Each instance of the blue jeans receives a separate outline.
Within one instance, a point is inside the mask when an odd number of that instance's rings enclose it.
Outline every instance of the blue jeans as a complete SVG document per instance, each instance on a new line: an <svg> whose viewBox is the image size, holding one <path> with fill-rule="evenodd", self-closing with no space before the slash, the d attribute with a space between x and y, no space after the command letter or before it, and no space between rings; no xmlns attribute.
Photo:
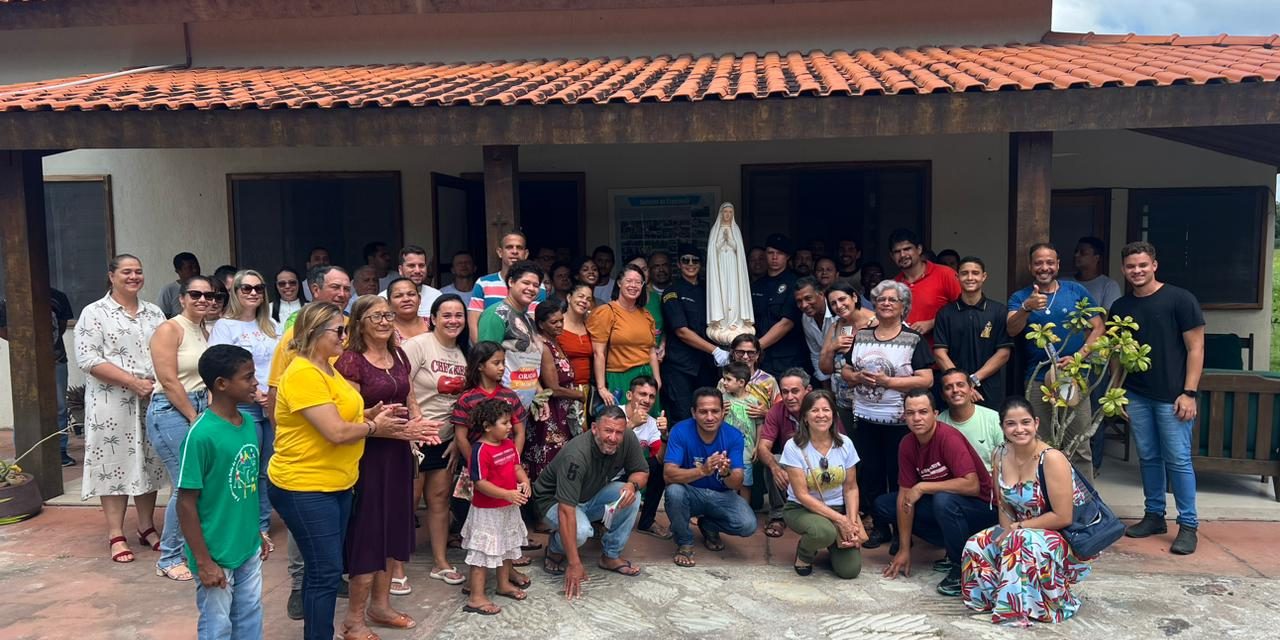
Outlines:
<svg viewBox="0 0 1280 640"><path fill-rule="evenodd" d="M60 436L60 446L61 456L65 459L68 455L69 435L66 430L69 422L69 413L66 403L66 394L68 383L68 362L57 362L55 366L55 375L57 394L57 420L58 428L62 432Z"/></svg>
<svg viewBox="0 0 1280 640"><path fill-rule="evenodd" d="M675 542L679 546L691 545L694 539L690 524L690 517L699 517L699 528L706 534L724 533L735 536L748 537L754 534L758 526L757 518L746 501L733 490L719 491L682 484L668 484L664 496L666 510Z"/></svg>
<svg viewBox="0 0 1280 640"><path fill-rule="evenodd" d="M256 403L236 405L239 410L248 414L254 419L260 448L259 463L259 491L260 531L264 533L268 532L270 524L271 505L265 488L268 481L267 473L268 463L273 452L274 428L264 415L262 406Z"/></svg>
<svg viewBox="0 0 1280 640"><path fill-rule="evenodd" d="M576 518L575 547L579 548L590 538L593 532L592 522L603 520L606 505L617 500L625 483L618 481L606 485L593 498L576 506ZM601 541L604 555L609 558L616 559L620 557L631 534L640 506L640 497L636 494L636 499L627 507L616 512ZM557 554L564 554L564 548L559 531L559 504L553 504L545 514L553 533L549 536L548 551Z"/></svg>
<svg viewBox="0 0 1280 640"><path fill-rule="evenodd" d="M1145 512L1164 516L1166 511L1166 472L1171 483L1178 513L1177 524L1198 528L1196 508L1196 479L1191 460L1191 436L1193 420L1181 421L1174 414L1174 404L1159 402L1130 391L1126 394L1129 400L1128 410L1132 432L1140 462L1140 469L1145 499L1144 506Z"/></svg>
<svg viewBox="0 0 1280 640"><path fill-rule="evenodd" d="M184 539L178 521L177 507L178 485L183 444L191 426L182 414L177 411L163 393L154 393L147 411L147 435L152 446L163 462L169 474L173 488L165 510L162 535L160 543L160 556L156 566L163 570L185 563L183 552ZM207 392L188 393L188 399L198 415L207 408Z"/></svg>
<svg viewBox="0 0 1280 640"><path fill-rule="evenodd" d="M942 492L923 496L913 507L912 534L932 544L945 549L949 560L959 567L964 546L972 535L998 523L998 512L985 499ZM897 523L897 508L898 492L883 494L875 500L874 517L877 527Z"/></svg>
<svg viewBox="0 0 1280 640"><path fill-rule="evenodd" d="M302 593L304 617L304 640L332 640L337 594L343 570L343 552L353 496L352 490L333 492L299 492L286 490L269 483L270 500L292 534L305 563Z"/></svg>
<svg viewBox="0 0 1280 640"><path fill-rule="evenodd" d="M259 554L255 553L239 567L234 569L223 567L227 584L222 588L207 588L196 577L196 601L199 617L197 629L199 640L211 639L254 640L262 639L263 621L261 600L262 590L262 562Z"/></svg>

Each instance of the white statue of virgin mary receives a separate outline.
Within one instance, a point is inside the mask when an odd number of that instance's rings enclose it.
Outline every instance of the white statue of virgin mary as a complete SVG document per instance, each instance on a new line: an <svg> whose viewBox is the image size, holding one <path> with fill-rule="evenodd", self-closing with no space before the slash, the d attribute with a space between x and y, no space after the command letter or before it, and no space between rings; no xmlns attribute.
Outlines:
<svg viewBox="0 0 1280 640"><path fill-rule="evenodd" d="M715 223L711 229L707 251L707 314L708 324L707 335L710 340L721 345L728 345L737 336L744 333L755 334L750 287L745 248L739 228L735 220L734 204L726 202L720 205Z"/></svg>

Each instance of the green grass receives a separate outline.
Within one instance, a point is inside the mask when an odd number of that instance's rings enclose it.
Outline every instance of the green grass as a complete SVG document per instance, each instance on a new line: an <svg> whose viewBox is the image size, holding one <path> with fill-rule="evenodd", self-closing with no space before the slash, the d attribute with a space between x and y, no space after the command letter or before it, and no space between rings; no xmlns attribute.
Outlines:
<svg viewBox="0 0 1280 640"><path fill-rule="evenodd" d="M1280 371L1280 331L1276 331L1280 323L1280 249L1273 253L1273 283L1271 319L1272 329L1270 339L1270 371Z"/></svg>

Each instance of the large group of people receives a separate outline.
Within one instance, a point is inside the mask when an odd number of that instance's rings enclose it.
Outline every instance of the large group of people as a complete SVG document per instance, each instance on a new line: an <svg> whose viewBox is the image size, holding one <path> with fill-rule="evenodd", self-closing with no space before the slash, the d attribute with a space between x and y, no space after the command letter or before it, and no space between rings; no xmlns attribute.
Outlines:
<svg viewBox="0 0 1280 640"><path fill-rule="evenodd" d="M1167 477L1179 512L1174 554L1195 551L1197 519L1189 437L1203 354L1203 314L1188 291L1157 281L1156 248L1142 241L1123 247L1127 295L1096 268L1101 243L1086 237L1076 250L1077 280L1060 278L1058 250L1044 242L1028 249L1032 283L1004 303L987 296L985 262L945 250L931 260L916 234L902 229L890 235L889 254L900 271L891 279L849 239L799 248L780 234L742 256L755 326L725 342L710 334L705 251L689 244L616 263L608 246L570 264L545 247L532 262L524 234L509 232L496 248L500 271L476 278L474 255L453 256L453 282L435 289L426 250L411 245L400 250L398 267L385 243L372 243L355 279L317 247L301 271L222 268L207 278L189 252L173 258L177 280L164 286L157 305L138 298L144 282L142 261L124 253L110 261L108 294L84 308L76 327L75 362L87 375L83 498L102 500L112 561L136 560L123 528L128 498L135 500L138 544L158 550L157 575L196 583L201 637L261 633L261 561L269 555L272 510L289 529L290 617L304 620L304 638L331 639L339 594L349 597L339 633L345 638L376 639L369 625L408 629L416 624L390 597L413 592L406 568L420 525L430 537L430 578L468 588L467 612L492 616L502 609L486 596L486 572L496 569L493 595L523 601L536 532L549 533L540 566L576 598L588 573L579 550L594 533L602 542L597 567L633 578L644 572L624 554L632 530L672 542L675 565L696 566L696 541L712 553L761 529L771 538L798 533L793 570L809 576L824 551L836 576L856 579L863 566L862 550L889 544L888 578L911 573L913 536L945 550L933 567L945 576L937 588L1000 622L1061 622L1080 606L1072 587L1089 573L1089 558L1076 557L1061 536L1081 484L1101 464L1087 439L1063 452L1042 441L1051 415L1039 389L1047 353L1027 345L1024 395L1008 395L1012 352L1033 324L1056 323L1060 358L1089 348L1104 326L1095 315L1089 334L1067 340L1064 319L1084 299L1138 319L1138 339L1152 345L1152 368L1126 378L1148 514L1127 532L1134 537L1164 534ZM159 532L152 516L158 487L176 486ZM1089 399L1083 399L1068 433L1089 436ZM465 549L467 570L449 561L450 546Z"/></svg>

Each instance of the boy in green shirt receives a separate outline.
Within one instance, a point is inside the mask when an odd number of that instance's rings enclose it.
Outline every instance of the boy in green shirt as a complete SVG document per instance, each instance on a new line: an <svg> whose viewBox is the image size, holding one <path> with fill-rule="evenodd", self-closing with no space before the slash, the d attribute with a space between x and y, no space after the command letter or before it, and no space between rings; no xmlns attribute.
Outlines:
<svg viewBox="0 0 1280 640"><path fill-rule="evenodd" d="M268 537L259 531L258 469L260 450L253 418L237 409L237 403L253 403L257 385L251 352L232 345L215 345L203 353L197 368L212 397L208 409L197 418L184 441L177 491L179 524L186 539L186 557L192 573L197 575L196 605L199 611L198 638L256 639L262 638L261 565L272 548Z"/></svg>

